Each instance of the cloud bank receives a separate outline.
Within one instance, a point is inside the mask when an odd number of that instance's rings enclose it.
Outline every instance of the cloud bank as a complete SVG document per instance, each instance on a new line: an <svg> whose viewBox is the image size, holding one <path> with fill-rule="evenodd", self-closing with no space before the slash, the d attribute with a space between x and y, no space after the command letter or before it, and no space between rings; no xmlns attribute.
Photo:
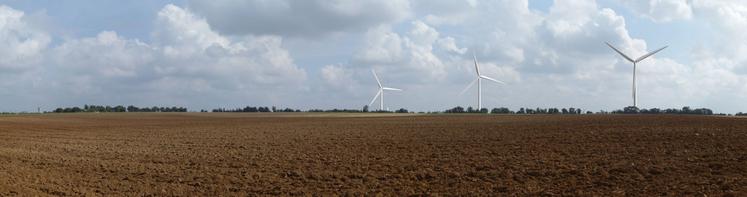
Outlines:
<svg viewBox="0 0 747 197"><path fill-rule="evenodd" d="M475 90L461 96L459 92L472 80L474 73L473 54L479 60L483 74L505 81L508 85L485 85L484 105L491 107L579 107L593 111L621 108L631 104L631 65L605 46L608 41L631 56L638 56L661 46L639 36L641 22L649 21L666 28L670 25L706 26L714 30L697 38L704 39L696 47L684 49L665 37L654 38L674 46L641 63L638 70L640 107L707 107L726 112L747 111L747 105L738 102L747 96L747 57L747 38L744 34L747 5L741 1L657 0L635 2L621 1L611 5L582 0L556 1L546 9L538 9L528 0L402 1L246 1L220 0L216 1L189 1L183 5L166 4L156 13L146 37L126 37L114 30L103 29L96 35L69 38L46 30L45 25L29 18L25 12L6 5L0 6L0 69L3 104L0 111L20 111L69 105L95 104L182 105L195 110L250 105L276 105L280 107L315 108L361 108L377 91L370 70L374 69L387 84L407 90L387 97L388 107L425 111L475 105Z"/></svg>

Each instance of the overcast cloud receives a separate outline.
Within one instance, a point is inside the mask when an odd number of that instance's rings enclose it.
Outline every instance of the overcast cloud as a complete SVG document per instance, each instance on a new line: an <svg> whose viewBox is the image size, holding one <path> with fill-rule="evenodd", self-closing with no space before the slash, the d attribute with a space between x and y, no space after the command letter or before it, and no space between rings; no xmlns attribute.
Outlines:
<svg viewBox="0 0 747 197"><path fill-rule="evenodd" d="M474 106L476 89L457 95L474 77L473 54L478 58L482 74L505 81L507 85L484 83L484 107L579 107L592 111L618 109L631 104L631 84L632 66L603 44L609 42L632 56L638 56L667 44L669 48L640 63L638 73L640 107L708 107L720 112L747 111L747 71L747 23L747 4L742 1L679 0L622 1L557 0L548 5L545 1L507 0L423 1L419 0L385 1L260 1L219 0L215 1L158 2L158 8L151 11L152 1L134 14L150 11L147 17L115 17L111 24L139 24L135 30L132 25L112 26L92 19L82 28L81 21L59 16L66 13L43 3L9 1L0 3L0 111L34 111L38 106L50 111L53 107L91 104L114 105L180 105L194 110L255 105L301 108L362 108L377 92L371 69L376 70L385 85L406 90L387 94L387 106L392 109L405 108L418 111L441 110L455 106ZM84 18L95 18L116 6L103 6L99 12L87 12ZM679 36L672 29L686 29L691 36ZM71 33L83 28L96 34Z"/></svg>

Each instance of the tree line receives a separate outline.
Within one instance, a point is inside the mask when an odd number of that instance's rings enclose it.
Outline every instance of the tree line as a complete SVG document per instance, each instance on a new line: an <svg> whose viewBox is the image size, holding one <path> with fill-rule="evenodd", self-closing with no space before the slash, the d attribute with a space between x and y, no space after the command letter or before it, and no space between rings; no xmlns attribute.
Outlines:
<svg viewBox="0 0 747 197"><path fill-rule="evenodd" d="M84 105L84 107L72 107L58 108L51 112L58 113L68 113L91 112L188 112L187 108L183 107L159 107L155 106L151 107L137 107L132 105L125 107L121 105L114 106L92 105Z"/></svg>
<svg viewBox="0 0 747 197"><path fill-rule="evenodd" d="M486 108L477 109L470 107L465 108L458 106L453 108L443 111L443 113L487 113L489 112L493 114L582 114L583 111L579 108L533 108L520 108L517 112L504 107L490 109ZM585 113L593 113L588 111Z"/></svg>
<svg viewBox="0 0 747 197"><path fill-rule="evenodd" d="M271 109L267 107L252 107L248 106L243 108L227 109L223 108L213 109L212 112L275 112L277 108L273 107ZM288 109L288 112L296 112L296 110Z"/></svg>
<svg viewBox="0 0 747 197"><path fill-rule="evenodd" d="M667 109L652 108L648 109L642 109L632 106L626 107L622 109L614 110L609 112L605 111L593 112L589 111L583 112L582 108L576 108L572 107L568 108L520 108L517 112L504 107L498 108L494 108L491 110L484 108L478 110L471 107L465 108L458 106L444 111L442 113L487 113L489 112L495 114L678 114L701 115L714 115L714 113L711 109L705 108L699 108L693 109L690 107L686 106L680 109L671 108ZM747 116L747 113L740 113L735 114L738 116Z"/></svg>
<svg viewBox="0 0 747 197"><path fill-rule="evenodd" d="M485 114L489 113L496 114L678 114L701 115L714 115L715 113L710 109L706 108L693 108L686 106L679 109L674 108L662 109L657 108L641 109L631 106L616 110L610 111L597 111L599 112L584 111L580 108L568 107L570 108L521 108L515 111L505 107L494 108L490 109L486 108L478 109L470 107L465 108L458 106L444 111L428 112L429 113L481 113ZM304 110L288 108L266 107L245 106L247 107L230 109L222 108L212 109L211 112L255 112L259 113L276 112L296 112L339 113L364 113L368 112L377 113L414 113L404 108L392 111L384 110L369 110L369 106L365 106L361 109L314 109ZM85 105L82 107L72 107L58 108L51 112L58 113L97 112L187 112L188 109L184 107L138 107L130 105L126 107L121 105L114 106L94 105ZM733 115L740 116L747 116L747 113L740 112ZM200 110L200 112L209 112L206 110ZM727 115L725 114L716 114L717 115Z"/></svg>
<svg viewBox="0 0 747 197"><path fill-rule="evenodd" d="M688 106L683 107L680 109L676 109L672 108L666 109L653 108L649 109L639 109L633 106L629 106L621 110L616 110L610 113L617 114L679 114L702 115L714 115L714 113L711 109L705 108L700 108L692 109Z"/></svg>
<svg viewBox="0 0 747 197"><path fill-rule="evenodd" d="M389 113L409 113L409 110L403 108L393 111L381 110L369 111L368 106L365 106L361 109L314 109L304 110L288 108L281 109L274 106L270 107L261 107L247 106L243 108L237 108L231 109L221 108L210 110L213 112L305 112L328 113L362 113L366 112ZM202 112L208 112L203 110Z"/></svg>

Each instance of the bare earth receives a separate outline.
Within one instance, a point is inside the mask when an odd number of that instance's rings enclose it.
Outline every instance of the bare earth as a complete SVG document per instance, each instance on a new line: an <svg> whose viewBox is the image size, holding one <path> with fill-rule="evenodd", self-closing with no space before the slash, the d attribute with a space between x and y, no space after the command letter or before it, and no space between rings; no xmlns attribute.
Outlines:
<svg viewBox="0 0 747 197"><path fill-rule="evenodd" d="M219 195L375 194L405 195L414 194L479 195L632 195L637 196L666 195L747 195L747 119L722 117L686 116L587 115L571 116L386 116L372 117L364 115L273 114L269 115L200 113L154 114L60 114L13 116L0 116L0 196L69 195L154 195L159 196L182 195L212 196Z"/></svg>

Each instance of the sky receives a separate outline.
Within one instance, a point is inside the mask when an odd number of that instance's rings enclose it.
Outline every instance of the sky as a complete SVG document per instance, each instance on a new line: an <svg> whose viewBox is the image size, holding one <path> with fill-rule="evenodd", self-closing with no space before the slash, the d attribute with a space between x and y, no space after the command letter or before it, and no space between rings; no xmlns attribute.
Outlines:
<svg viewBox="0 0 747 197"><path fill-rule="evenodd" d="M386 92L386 107L393 110L403 108L413 111L435 111L460 106L477 106L476 87L463 91L475 77L473 54L479 61L481 74L503 81L505 85L483 81L483 108L506 107L516 110L521 107L574 107L592 111L620 109L632 105L632 65L604 44L608 42L630 56L637 57L664 46L670 47L639 63L637 68L638 106L644 108L706 107L725 114L747 110L747 51L747 2L739 0L653 0L649 1L593 0L308 0L115 1L0 0L0 111L32 111L85 105L183 106L193 110L250 106L272 106L304 109L361 108L369 103L379 89L370 70L375 70L385 86L405 89L401 92Z"/></svg>

